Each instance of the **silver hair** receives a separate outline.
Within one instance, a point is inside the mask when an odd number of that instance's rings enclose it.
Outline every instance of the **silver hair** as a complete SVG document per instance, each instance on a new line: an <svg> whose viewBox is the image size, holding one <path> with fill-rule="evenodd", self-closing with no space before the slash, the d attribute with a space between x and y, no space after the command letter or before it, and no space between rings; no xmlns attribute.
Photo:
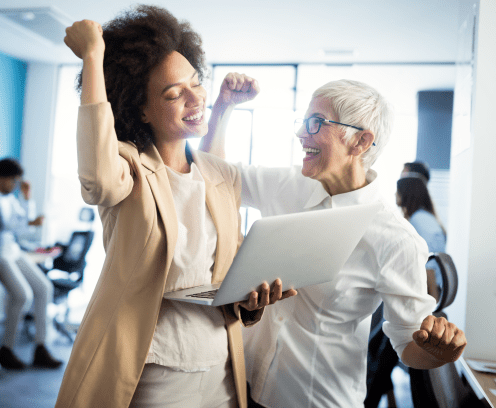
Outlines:
<svg viewBox="0 0 496 408"><path fill-rule="evenodd" d="M371 146L362 156L362 163L366 171L370 168L382 152L388 141L392 127L393 119L393 111L392 107L389 103L378 91L366 84L358 81L342 79L330 82L320 87L313 93L312 97L315 98L319 97L329 102L331 108L337 116L334 120L351 125L372 131L375 136L375 146ZM348 142L357 131L355 128L346 127L346 132L343 138Z"/></svg>

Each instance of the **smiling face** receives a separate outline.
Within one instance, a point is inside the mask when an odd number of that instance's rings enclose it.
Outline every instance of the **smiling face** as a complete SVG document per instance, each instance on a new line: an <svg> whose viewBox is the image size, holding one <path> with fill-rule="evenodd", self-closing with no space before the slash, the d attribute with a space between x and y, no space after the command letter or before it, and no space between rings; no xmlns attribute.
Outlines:
<svg viewBox="0 0 496 408"><path fill-rule="evenodd" d="M318 134L309 135L304 126L298 136L306 154L303 160L302 174L315 180L324 181L334 176L340 176L352 162L354 157L350 152L351 149L343 139L345 131L341 126L334 124L323 122ZM313 99L310 103L304 118L317 117L337 121L338 119L329 105L328 101L318 97Z"/></svg>
<svg viewBox="0 0 496 408"><path fill-rule="evenodd" d="M206 91L199 81L198 74L195 69L184 56L175 51L170 54L156 67L151 72L147 88L147 102L142 111L142 120L150 125L153 131L156 144L172 142L192 137L202 137L207 133L208 127L204 117L206 96Z"/></svg>

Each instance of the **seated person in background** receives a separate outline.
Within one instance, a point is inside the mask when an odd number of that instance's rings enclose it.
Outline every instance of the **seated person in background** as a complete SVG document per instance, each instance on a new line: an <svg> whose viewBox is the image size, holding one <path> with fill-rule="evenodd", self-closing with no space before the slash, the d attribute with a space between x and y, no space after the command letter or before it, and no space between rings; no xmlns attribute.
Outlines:
<svg viewBox="0 0 496 408"><path fill-rule="evenodd" d="M285 407L351 408L363 406L366 390L366 359L371 315L383 300L386 319L384 330L390 337L397 353L408 366L425 369L439 367L460 357L466 345L465 334L453 324L430 315L435 305L434 299L427 294L425 265L428 254L427 245L410 224L388 205L379 191L376 171L369 169L383 150L389 138L392 116L388 103L375 89L363 83L349 80L328 82L314 92L304 119L297 120L295 130L304 151L303 165L290 168L267 168L237 164L242 180L242 205L258 208L263 216L342 207L375 202L381 203L382 208L339 274L333 282L300 289L297 296L270 308L260 323L250 331L244 331L248 381L251 387L252 405L274 408ZM213 107L210 126L217 124L217 131L210 131L201 148L224 157L224 135L227 120L236 103L251 99L257 94L258 86L254 80L239 74L228 74L221 87L220 94ZM238 91L234 98L229 97L232 90Z"/></svg>
<svg viewBox="0 0 496 408"><path fill-rule="evenodd" d="M29 308L34 298L34 315L36 332L35 341L37 345L34 354L33 365L38 367L53 368L59 367L62 363L52 357L45 345L47 325L47 305L53 300L53 285L40 268L29 259L23 252L16 241L16 234L28 226L40 226L43 221L42 215L29 222L29 217L32 213L34 202L30 201L31 188L29 182L21 180L23 169L15 159L2 159L0 163L0 280L7 292L5 330L2 346L0 350L0 366L9 369L22 369L26 366L13 352L17 328L24 312ZM19 200L12 194L18 183L23 197Z"/></svg>

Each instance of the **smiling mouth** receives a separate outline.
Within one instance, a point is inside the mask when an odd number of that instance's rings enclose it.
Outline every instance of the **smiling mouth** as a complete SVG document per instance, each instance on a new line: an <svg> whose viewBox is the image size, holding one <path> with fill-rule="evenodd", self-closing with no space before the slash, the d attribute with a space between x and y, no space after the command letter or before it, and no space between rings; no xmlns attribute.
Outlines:
<svg viewBox="0 0 496 408"><path fill-rule="evenodd" d="M320 149L314 148L305 147L302 149L306 154L305 158L308 158L317 156L321 151Z"/></svg>
<svg viewBox="0 0 496 408"><path fill-rule="evenodd" d="M202 119L203 115L203 111L199 111L199 112L193 115L186 117L181 120L185 121L198 121Z"/></svg>

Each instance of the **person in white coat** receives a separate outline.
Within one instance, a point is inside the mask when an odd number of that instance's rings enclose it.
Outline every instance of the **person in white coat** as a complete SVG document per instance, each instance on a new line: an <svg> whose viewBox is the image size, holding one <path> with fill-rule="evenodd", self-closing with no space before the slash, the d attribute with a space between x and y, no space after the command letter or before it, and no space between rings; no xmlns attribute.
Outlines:
<svg viewBox="0 0 496 408"><path fill-rule="evenodd" d="M7 292L5 329L2 345L0 349L0 365L7 369L23 369L27 365L13 353L17 329L24 312L29 308L34 299L34 314L36 333L35 337L36 347L34 353L33 366L47 368L58 368L63 362L54 358L47 349L45 345L47 326L47 307L53 298L53 285L39 267L29 259L19 246L16 240L16 235L20 234L29 226L41 226L43 221L42 215L30 221L34 212L34 203L31 199L31 187L29 182L22 180L23 170L20 164L14 159L7 158L0 161L0 282ZM21 198L17 199L13 192L20 185Z"/></svg>

